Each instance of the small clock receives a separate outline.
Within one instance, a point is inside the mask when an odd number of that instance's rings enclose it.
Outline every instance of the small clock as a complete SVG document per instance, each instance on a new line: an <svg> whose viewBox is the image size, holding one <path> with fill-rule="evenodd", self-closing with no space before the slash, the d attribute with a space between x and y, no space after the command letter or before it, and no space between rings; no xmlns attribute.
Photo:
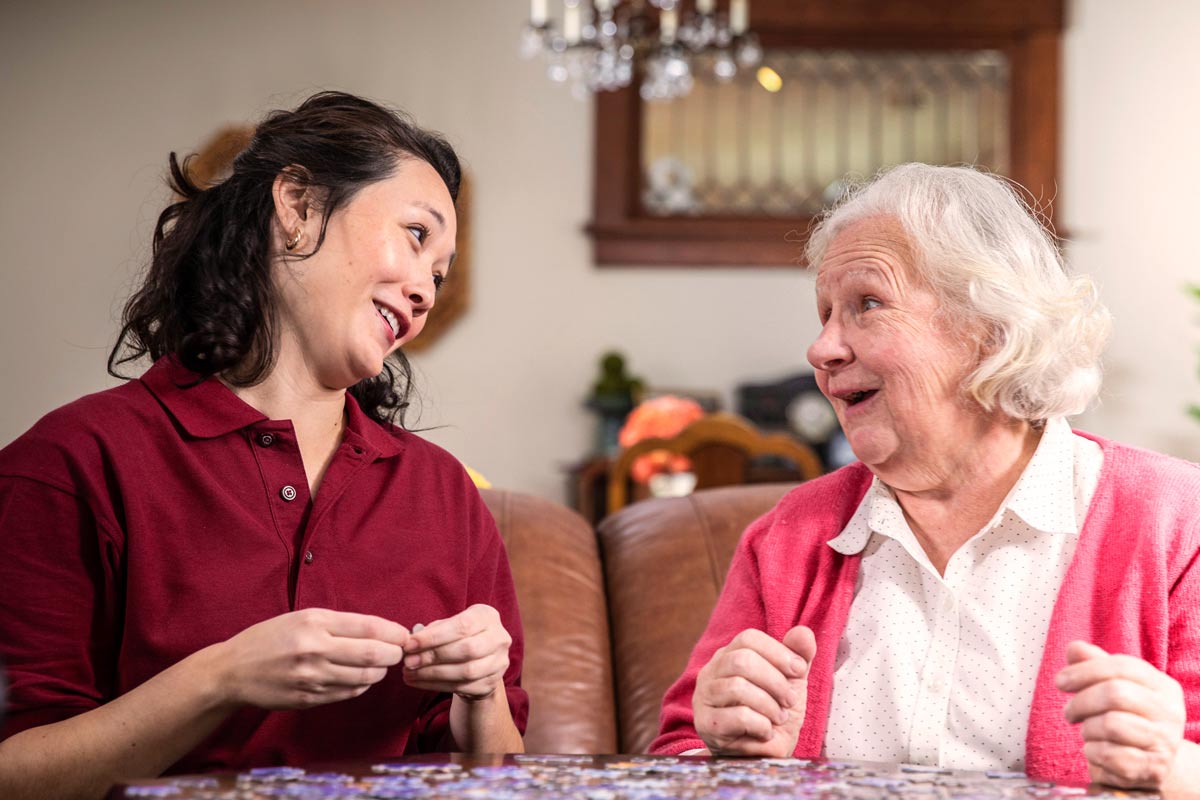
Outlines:
<svg viewBox="0 0 1200 800"><path fill-rule="evenodd" d="M786 414L789 427L803 439L811 443L821 443L826 441L838 427L838 421L834 410L826 398L818 391L805 391L796 395L787 405Z"/></svg>

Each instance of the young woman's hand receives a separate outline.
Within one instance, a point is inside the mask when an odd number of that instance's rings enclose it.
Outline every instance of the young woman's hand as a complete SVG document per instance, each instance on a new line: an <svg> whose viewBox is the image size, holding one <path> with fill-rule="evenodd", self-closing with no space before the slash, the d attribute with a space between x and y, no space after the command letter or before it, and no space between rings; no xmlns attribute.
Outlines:
<svg viewBox="0 0 1200 800"><path fill-rule="evenodd" d="M248 704L268 709L301 709L356 697L384 678L387 668L400 662L404 655L403 644L409 637L409 631L398 623L375 616L311 608L284 614L255 624L216 647L222 686L227 687L228 703L236 705Z"/></svg>
<svg viewBox="0 0 1200 800"><path fill-rule="evenodd" d="M412 633L405 644L404 677L410 686L437 692L453 693L469 701L482 700L503 687L504 675L509 666L509 648L513 639L504 627L497 611L489 605L477 604L454 616L431 622Z"/></svg>

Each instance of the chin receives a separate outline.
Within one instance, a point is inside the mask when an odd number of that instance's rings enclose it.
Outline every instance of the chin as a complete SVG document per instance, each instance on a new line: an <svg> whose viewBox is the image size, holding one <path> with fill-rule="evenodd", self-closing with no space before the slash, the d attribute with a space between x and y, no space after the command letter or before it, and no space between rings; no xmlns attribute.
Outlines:
<svg viewBox="0 0 1200 800"><path fill-rule="evenodd" d="M356 385L362 381L378 376L383 370L383 360L377 357L356 360L347 366L347 370L341 382L345 383L347 388Z"/></svg>
<svg viewBox="0 0 1200 800"><path fill-rule="evenodd" d="M893 437L881 435L879 432L865 431L850 432L847 436L851 449L860 462L873 469L884 464L894 455L897 449L897 443Z"/></svg>

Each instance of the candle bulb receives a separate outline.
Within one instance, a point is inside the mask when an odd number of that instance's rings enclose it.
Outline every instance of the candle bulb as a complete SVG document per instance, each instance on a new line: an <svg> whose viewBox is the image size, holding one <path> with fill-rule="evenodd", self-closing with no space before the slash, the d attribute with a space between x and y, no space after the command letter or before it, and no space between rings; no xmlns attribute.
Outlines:
<svg viewBox="0 0 1200 800"><path fill-rule="evenodd" d="M532 27L541 27L545 26L548 16L548 0L531 0L530 23Z"/></svg>
<svg viewBox="0 0 1200 800"><path fill-rule="evenodd" d="M595 0L595 8L598 14L605 14L612 10L614 0Z"/></svg>
<svg viewBox="0 0 1200 800"><path fill-rule="evenodd" d="M715 0L696 0L696 9L699 14L707 16L713 14L715 6Z"/></svg>
<svg viewBox="0 0 1200 800"><path fill-rule="evenodd" d="M662 10L660 16L660 37L661 41L665 46L674 43L678 25L678 13L674 8Z"/></svg>
<svg viewBox="0 0 1200 800"><path fill-rule="evenodd" d="M581 10L577 3L567 3L564 9L563 24L563 35L568 45L578 44L581 38Z"/></svg>
<svg viewBox="0 0 1200 800"><path fill-rule="evenodd" d="M735 35L742 35L748 30L748 0L731 0L729 21L730 19L730 30Z"/></svg>

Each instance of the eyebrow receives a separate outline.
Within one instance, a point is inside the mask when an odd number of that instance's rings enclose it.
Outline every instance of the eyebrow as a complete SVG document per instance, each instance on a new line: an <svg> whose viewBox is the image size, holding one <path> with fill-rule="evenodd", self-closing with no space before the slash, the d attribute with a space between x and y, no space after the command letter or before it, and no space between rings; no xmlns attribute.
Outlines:
<svg viewBox="0 0 1200 800"><path fill-rule="evenodd" d="M888 271L874 264L861 264L846 270L838 278L840 284L861 278L878 276L890 285L894 284ZM814 281L814 285L817 291L820 291L821 287L830 285L828 279L822 280L824 274L818 274Z"/></svg>
<svg viewBox="0 0 1200 800"><path fill-rule="evenodd" d="M422 201L418 201L413 204L429 213L436 219L436 220L441 228L445 229L446 223L444 215L438 210L431 205Z"/></svg>

